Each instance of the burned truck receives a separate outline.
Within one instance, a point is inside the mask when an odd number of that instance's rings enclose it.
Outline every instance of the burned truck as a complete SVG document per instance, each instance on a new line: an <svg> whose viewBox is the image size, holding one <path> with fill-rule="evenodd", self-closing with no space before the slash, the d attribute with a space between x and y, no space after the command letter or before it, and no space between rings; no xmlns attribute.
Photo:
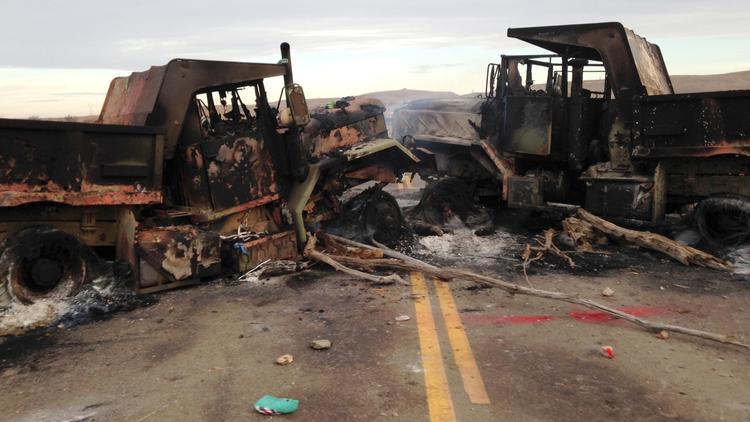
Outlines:
<svg viewBox="0 0 750 422"><path fill-rule="evenodd" d="M588 211L622 221L660 223L668 212L697 204L697 225L706 240L719 244L738 244L750 240L750 91L734 91L676 94L659 48L617 22L508 29L508 35L548 50L551 54L501 56L501 61L487 66L484 97L414 102L394 113L392 134L414 150L433 171L463 183L475 198L485 198L508 207L539 210L552 209L561 204L584 206Z"/></svg>
<svg viewBox="0 0 750 422"><path fill-rule="evenodd" d="M388 137L380 101L352 97L309 112L302 88L293 81L289 44L281 44L282 61L272 64L175 59L166 64L112 80L97 124L0 119L0 306L72 295L97 276L94 270L103 260L126 263L132 272L133 288L144 293L193 284L229 269L240 273L266 260L296 258L306 244L308 225L338 217L347 207L339 201L343 192L366 181L394 182L402 170L417 160L406 148ZM401 224L401 214L388 194L367 189L359 228L388 242L393 232L382 228ZM283 88L277 102L269 99L264 80L283 77Z"/></svg>

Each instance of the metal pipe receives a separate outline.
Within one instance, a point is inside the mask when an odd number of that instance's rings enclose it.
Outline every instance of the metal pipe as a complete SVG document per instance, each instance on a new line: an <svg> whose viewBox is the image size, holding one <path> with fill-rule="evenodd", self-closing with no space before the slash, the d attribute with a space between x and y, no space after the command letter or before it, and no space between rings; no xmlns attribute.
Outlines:
<svg viewBox="0 0 750 422"><path fill-rule="evenodd" d="M293 79L291 58L290 55L290 46L288 42L284 42L280 44L281 56L284 61L285 59L286 72L284 76L284 81L286 87L294 83Z"/></svg>

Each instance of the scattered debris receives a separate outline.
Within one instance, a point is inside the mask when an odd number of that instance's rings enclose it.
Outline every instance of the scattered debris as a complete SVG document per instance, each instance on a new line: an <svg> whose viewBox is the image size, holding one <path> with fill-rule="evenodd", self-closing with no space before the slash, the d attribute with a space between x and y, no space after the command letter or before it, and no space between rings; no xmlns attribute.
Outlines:
<svg viewBox="0 0 750 422"><path fill-rule="evenodd" d="M255 403L254 407L257 412L265 415L274 416L294 413L298 410L299 402L298 400L286 398L279 398L268 395L264 395Z"/></svg>
<svg viewBox="0 0 750 422"><path fill-rule="evenodd" d="M255 273L264 267L263 266L271 262L271 259L267 259L254 267L239 277L238 280L243 282L248 281L257 281L258 277Z"/></svg>
<svg viewBox="0 0 750 422"><path fill-rule="evenodd" d="M406 315L401 315L397 317L394 319L398 322L403 322L408 321L412 318L410 316Z"/></svg>
<svg viewBox="0 0 750 422"><path fill-rule="evenodd" d="M315 340L310 343L310 347L316 350L323 350L331 348L332 344L330 340L322 339L318 340Z"/></svg>
<svg viewBox="0 0 750 422"><path fill-rule="evenodd" d="M594 229L593 225L575 217L568 217L562 221L562 224L564 232L572 241L574 247L579 251L586 252L593 251L593 245L596 244L600 245L608 243L608 241L606 236Z"/></svg>
<svg viewBox="0 0 750 422"><path fill-rule="evenodd" d="M613 347L608 345L602 345L600 349L601 354L605 357L609 359L613 359L615 355Z"/></svg>
<svg viewBox="0 0 750 422"><path fill-rule="evenodd" d="M669 332L665 330L661 330L663 331L659 331L656 335L657 338L665 340L669 338Z"/></svg>
<svg viewBox="0 0 750 422"><path fill-rule="evenodd" d="M408 284L401 277L396 274L392 274L387 276L379 276L366 273L352 269L340 264L335 258L315 249L316 242L317 240L315 235L310 235L304 251L305 256L310 258L327 264L336 270L352 276L365 279L379 285L385 285L397 283L402 284Z"/></svg>
<svg viewBox="0 0 750 422"><path fill-rule="evenodd" d="M263 266L261 270L258 274L258 278L261 279L288 274L304 270L308 267L307 263L302 261L282 260L275 260L277 261L272 261Z"/></svg>
<svg viewBox="0 0 750 422"><path fill-rule="evenodd" d="M290 365L293 361L293 355L289 354L285 354L280 356L276 359L276 364L283 366Z"/></svg>
<svg viewBox="0 0 750 422"><path fill-rule="evenodd" d="M740 342L732 336L725 335L647 320L607 306L589 299L582 298L575 294L537 289L505 281L501 279L453 268L437 267L391 249L376 241L372 241L377 247L367 245L336 236L319 232L317 236L323 240L327 247L343 249L348 247L349 249L356 248L366 251L372 256L383 256L384 258L363 259L356 256L344 255L336 256L335 259L328 257L338 266L354 272L345 265L350 265L371 271L377 268L388 268L392 270L418 271L430 276L446 280L459 279L495 287L517 294L521 294L563 301L602 311L606 313L640 326L650 331L656 332L664 330L737 346L750 349L750 345ZM369 274L363 273L368 277L373 277Z"/></svg>
<svg viewBox="0 0 750 422"><path fill-rule="evenodd" d="M627 229L612 223L594 215L589 212L582 209L578 209L577 214L579 218L590 224L596 229L611 237L633 243L641 247L663 253L675 259L685 265L689 265L693 264L709 268L725 271L732 271L732 264L700 250L679 243L664 236L650 232Z"/></svg>
<svg viewBox="0 0 750 422"><path fill-rule="evenodd" d="M609 297L613 296L615 292L611 288L607 287L600 293L605 297Z"/></svg>
<svg viewBox="0 0 750 422"><path fill-rule="evenodd" d="M532 246L527 243L522 254L523 264L523 273L528 285L533 288L528 276L527 270L530 263L544 259L545 253L550 252L566 260L568 264L571 268L575 268L575 263L569 255L561 250L555 245L553 240L556 234L555 229L547 229L543 235L536 235L535 240L539 246ZM532 257L532 252L537 253Z"/></svg>

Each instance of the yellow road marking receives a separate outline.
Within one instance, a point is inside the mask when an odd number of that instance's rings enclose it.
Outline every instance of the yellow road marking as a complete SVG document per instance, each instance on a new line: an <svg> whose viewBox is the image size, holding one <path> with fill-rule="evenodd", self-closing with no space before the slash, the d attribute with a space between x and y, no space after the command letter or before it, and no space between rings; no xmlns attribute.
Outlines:
<svg viewBox="0 0 750 422"><path fill-rule="evenodd" d="M443 360L432 311L432 307L426 283L421 273L413 272L411 276L412 291L415 296L415 311L419 337L422 362L429 413L431 422L451 422L456 420L447 378L443 364Z"/></svg>
<svg viewBox="0 0 750 422"><path fill-rule="evenodd" d="M452 293L447 283L435 279L436 290L445 323L455 362L458 368L462 378L465 390L472 404L489 404L490 400L485 387L483 380L472 351L459 314L458 313Z"/></svg>

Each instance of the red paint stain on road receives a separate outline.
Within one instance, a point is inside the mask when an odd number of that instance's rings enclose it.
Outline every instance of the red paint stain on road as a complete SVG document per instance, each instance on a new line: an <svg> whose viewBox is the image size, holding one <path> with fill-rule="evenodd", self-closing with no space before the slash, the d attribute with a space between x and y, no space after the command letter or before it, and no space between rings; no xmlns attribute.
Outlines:
<svg viewBox="0 0 750 422"><path fill-rule="evenodd" d="M505 324L518 325L543 323L555 320L565 319L565 316L542 315L497 315L475 314L465 314L461 316L462 321L469 324L484 325L492 325ZM602 311L572 311L566 316L577 321L600 324L617 322L619 319ZM618 309L621 311L637 317L645 317L668 314L671 311L666 308L646 307L627 307Z"/></svg>
<svg viewBox="0 0 750 422"><path fill-rule="evenodd" d="M620 319L602 311L573 311L568 315L572 318L579 321L590 323L606 323L618 320ZM621 311L637 317L644 317L667 314L669 310L665 308L639 307L627 307L618 309Z"/></svg>

